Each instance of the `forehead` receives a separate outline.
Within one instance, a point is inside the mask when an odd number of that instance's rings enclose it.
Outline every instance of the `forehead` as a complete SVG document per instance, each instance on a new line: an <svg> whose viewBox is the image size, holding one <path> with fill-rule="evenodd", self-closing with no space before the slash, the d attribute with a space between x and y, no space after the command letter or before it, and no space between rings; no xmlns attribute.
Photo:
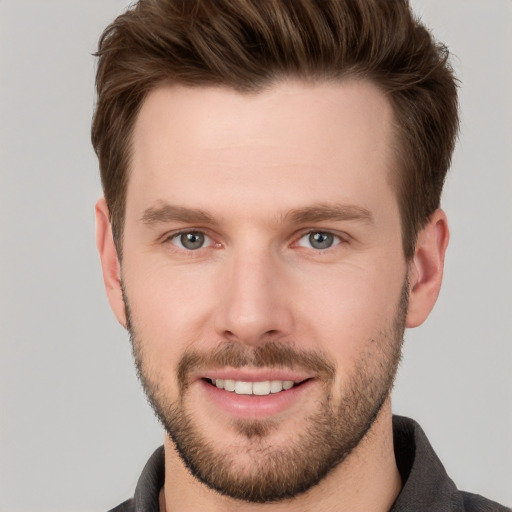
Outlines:
<svg viewBox="0 0 512 512"><path fill-rule="evenodd" d="M357 192L361 201L371 202L371 194L386 192L392 194L390 175L394 169L393 146L393 112L387 99L377 87L366 81L347 80L343 82L327 82L308 84L292 81L282 82L258 93L240 93L224 87L203 87L161 86L150 93L143 104L134 128L131 169L128 187L127 214L132 206L139 210L149 207L148 202L160 199L176 204L195 200L207 209L209 201L219 200L243 202L248 206L262 191L270 204L280 204L283 209L301 206L306 194L319 201L347 202Z"/></svg>

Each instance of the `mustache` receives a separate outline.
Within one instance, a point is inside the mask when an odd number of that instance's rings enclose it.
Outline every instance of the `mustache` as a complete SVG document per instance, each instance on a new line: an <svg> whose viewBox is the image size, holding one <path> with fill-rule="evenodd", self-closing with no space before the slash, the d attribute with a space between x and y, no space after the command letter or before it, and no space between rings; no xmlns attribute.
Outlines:
<svg viewBox="0 0 512 512"><path fill-rule="evenodd" d="M314 373L315 377L325 382L331 382L334 378L336 365L320 352L295 350L292 346L273 341L253 348L237 343L225 342L209 352L190 351L185 353L179 361L177 369L177 376L180 388L184 391L188 384L188 377L191 372L206 369L221 369L227 367L240 368L244 367L269 368L286 368L294 370L303 370Z"/></svg>

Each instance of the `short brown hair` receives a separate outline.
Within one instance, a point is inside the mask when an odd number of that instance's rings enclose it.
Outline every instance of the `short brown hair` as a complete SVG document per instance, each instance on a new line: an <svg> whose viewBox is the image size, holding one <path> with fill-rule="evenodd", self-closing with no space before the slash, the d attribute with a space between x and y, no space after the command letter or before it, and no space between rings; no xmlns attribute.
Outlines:
<svg viewBox="0 0 512 512"><path fill-rule="evenodd" d="M435 41L429 32L414 16L407 0L141 0L106 28L99 42L96 84L98 97L92 125L92 142L99 159L103 189L110 213L116 244L120 253L133 126L146 94L162 82L177 83L184 85L221 85L240 91L258 91L287 76L316 81L357 77L369 80L378 86L390 100L396 117L397 151L399 165L397 193L401 215L404 252L407 258L413 257L417 234L440 203L441 190L450 163L458 128L457 87L446 47Z"/></svg>

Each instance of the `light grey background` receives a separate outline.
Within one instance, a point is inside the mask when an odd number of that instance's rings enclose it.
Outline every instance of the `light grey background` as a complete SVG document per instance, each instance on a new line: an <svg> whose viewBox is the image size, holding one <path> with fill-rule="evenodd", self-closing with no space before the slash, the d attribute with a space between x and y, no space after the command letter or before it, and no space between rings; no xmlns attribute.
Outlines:
<svg viewBox="0 0 512 512"><path fill-rule="evenodd" d="M127 335L116 323L106 302L94 240L93 205L100 192L96 160L88 139L93 100L94 60L91 56L102 28L128 5L126 0L44 0L0 0L0 342L0 512L105 511L131 495L144 462L163 436L136 382ZM455 482L461 487L512 505L512 209L509 199L511 194L512 88L512 0L417 0L412 3L435 34L449 45L455 55L453 62L461 80L462 131L443 202L451 222L452 239L447 258L444 288L435 311L425 325L407 334L405 356L396 388L394 410L419 420Z"/></svg>

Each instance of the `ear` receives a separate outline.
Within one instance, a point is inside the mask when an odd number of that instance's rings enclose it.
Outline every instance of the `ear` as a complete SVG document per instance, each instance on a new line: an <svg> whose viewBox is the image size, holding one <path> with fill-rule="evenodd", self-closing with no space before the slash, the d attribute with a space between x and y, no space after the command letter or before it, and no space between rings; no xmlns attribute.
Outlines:
<svg viewBox="0 0 512 512"><path fill-rule="evenodd" d="M443 274L445 253L449 240L449 230L446 216L443 210L437 209L430 218L427 224L418 234L414 256L409 265L409 280L410 288L409 303L406 321L406 326L410 328L419 326L425 321L433 308L440 291Z"/></svg>
<svg viewBox="0 0 512 512"><path fill-rule="evenodd" d="M95 209L96 227L96 242L101 262L104 281L107 294L110 305L117 319L122 326L126 328L126 314L121 285L121 268L113 237L108 207L104 198L102 198L97 201Z"/></svg>

